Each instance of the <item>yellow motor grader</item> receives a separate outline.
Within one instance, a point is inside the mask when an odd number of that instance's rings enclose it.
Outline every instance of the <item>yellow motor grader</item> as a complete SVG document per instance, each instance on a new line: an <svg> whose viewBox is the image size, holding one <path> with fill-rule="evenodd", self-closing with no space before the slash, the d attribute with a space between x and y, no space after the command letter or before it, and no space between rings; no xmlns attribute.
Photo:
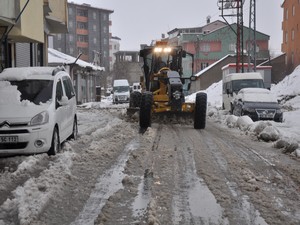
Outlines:
<svg viewBox="0 0 300 225"><path fill-rule="evenodd" d="M153 46L144 46L144 48L140 50L140 56L143 60L143 69L144 75L141 79L142 89L142 93L134 92L132 93L130 99L130 108L139 108L139 123L141 128L146 128L151 126L151 119L153 114L167 114L167 116L178 115L190 115L194 120L194 129L204 129L206 124L207 96L203 91L196 94L195 102L185 102L185 94L187 94L192 82L196 80L196 78L193 74L193 55L183 50L181 46L168 46L167 42L159 41Z"/></svg>

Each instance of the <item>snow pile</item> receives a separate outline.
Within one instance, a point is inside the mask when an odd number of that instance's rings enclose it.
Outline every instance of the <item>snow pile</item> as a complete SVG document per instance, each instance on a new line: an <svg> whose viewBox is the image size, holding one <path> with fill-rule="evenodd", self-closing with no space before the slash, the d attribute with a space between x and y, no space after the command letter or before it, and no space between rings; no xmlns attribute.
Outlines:
<svg viewBox="0 0 300 225"><path fill-rule="evenodd" d="M222 80L218 82L213 84L204 91L199 91L207 93L207 101L209 106L214 106L218 108L220 108L222 105ZM196 94L197 93L193 93L185 98L185 101L188 102L195 102Z"/></svg>
<svg viewBox="0 0 300 225"><path fill-rule="evenodd" d="M12 198L8 198L0 208L0 218L10 217L7 215L12 213L17 212L20 223L24 225L30 224L32 220L38 216L43 210L45 206L48 202L51 196L59 196L60 189L63 185L66 179L71 179L70 166L71 168L72 164L75 153L70 152L66 152L55 157L57 160L50 164L49 169L42 172L41 176L36 178L32 177L22 186L18 186L14 192ZM26 161L25 165L21 164L17 171L20 173L24 168L28 168L30 161ZM32 159L34 156L29 158L33 164L37 161ZM1 219L0 222L1 225Z"/></svg>
<svg viewBox="0 0 300 225"><path fill-rule="evenodd" d="M7 81L0 81L0 97L1 95L0 101L0 105L3 104L20 104L20 100L21 94L17 89L17 86L13 86Z"/></svg>
<svg viewBox="0 0 300 225"><path fill-rule="evenodd" d="M272 87L271 91L280 97L289 96L293 96L300 95L300 77L299 79L300 73L300 64L291 74L287 76L280 82L276 85Z"/></svg>

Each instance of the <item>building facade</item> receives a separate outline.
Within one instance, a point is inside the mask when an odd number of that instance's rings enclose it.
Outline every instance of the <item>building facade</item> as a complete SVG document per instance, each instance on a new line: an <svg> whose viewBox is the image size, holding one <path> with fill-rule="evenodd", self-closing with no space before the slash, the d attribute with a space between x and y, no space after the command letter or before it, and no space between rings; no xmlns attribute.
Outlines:
<svg viewBox="0 0 300 225"><path fill-rule="evenodd" d="M99 66L105 67L105 71L109 71L110 65L110 59L109 55L110 49L110 40L111 36L110 29L111 23L110 18L110 14L114 12L111 10L96 8L88 4L82 4L68 3L68 26L69 30L67 34L58 34L53 36L53 48L59 51L72 56L77 57L81 52L82 54L80 58L81 59L87 62L92 62L95 64L100 64Z"/></svg>
<svg viewBox="0 0 300 225"><path fill-rule="evenodd" d="M168 33L169 35L169 42L174 45L174 44L183 46L183 48L189 52L194 54L195 59L194 68L194 72L196 73L202 70L226 56L229 55L236 54L236 34L232 31L237 29L236 24L231 24L231 27L223 22L216 20L218 21L212 22L208 21L208 23L200 29L201 28L196 29L192 28L189 29L185 28L180 32L176 29ZM266 61L269 57L269 36L260 32L256 32L257 55L256 56L257 60L262 61ZM243 39L244 51L244 55L248 55L246 50L249 42L248 39L249 29L244 26L244 35Z"/></svg>
<svg viewBox="0 0 300 225"><path fill-rule="evenodd" d="M47 65L47 61L48 35L56 33L60 33L67 32L67 0L46 0L42 1L38 0L0 0L0 65L1 63L0 71L4 68L10 67L33 66L40 66Z"/></svg>
<svg viewBox="0 0 300 225"><path fill-rule="evenodd" d="M120 49L120 40L122 40L118 37L112 36L110 39L110 47L109 45L110 50L109 55L110 67L110 71L112 71L114 66L115 61L116 63L116 58L115 53L119 51Z"/></svg>
<svg viewBox="0 0 300 225"><path fill-rule="evenodd" d="M283 35L282 50L286 55L286 63L287 73L291 73L300 63L300 0L285 0L282 5L283 11L283 18L282 27Z"/></svg>

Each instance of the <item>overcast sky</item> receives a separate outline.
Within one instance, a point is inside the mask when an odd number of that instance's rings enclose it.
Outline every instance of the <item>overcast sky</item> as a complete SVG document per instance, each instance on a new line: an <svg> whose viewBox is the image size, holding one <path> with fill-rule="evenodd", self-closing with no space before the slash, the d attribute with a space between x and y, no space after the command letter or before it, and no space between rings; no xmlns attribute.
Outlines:
<svg viewBox="0 0 300 225"><path fill-rule="evenodd" d="M111 29L112 35L121 38L121 50L139 50L140 44L150 44L152 40L160 39L162 33L166 33L175 28L191 27L202 26L206 24L206 16L211 15L211 21L219 20L224 21L220 16L221 12L218 8L217 4L218 0L187 0L183 1L165 0L153 0L149 1L137 0L67 0L77 3L87 3L99 8L109 9L115 11L111 15L112 26ZM281 49L282 35L281 25L283 12L281 6L283 0L256 0L257 10L256 17L256 21L257 30L270 36L270 50L278 53ZM246 0L244 7L244 25L249 27L249 5L250 0ZM228 18L228 22L236 22L236 18Z"/></svg>

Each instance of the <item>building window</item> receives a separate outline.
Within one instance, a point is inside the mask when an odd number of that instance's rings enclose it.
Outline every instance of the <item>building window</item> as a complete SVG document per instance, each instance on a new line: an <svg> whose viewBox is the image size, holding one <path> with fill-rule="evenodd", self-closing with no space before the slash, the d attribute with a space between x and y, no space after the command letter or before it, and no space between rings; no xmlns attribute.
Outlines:
<svg viewBox="0 0 300 225"><path fill-rule="evenodd" d="M105 51L103 51L103 57L106 58L107 56L107 52Z"/></svg>
<svg viewBox="0 0 300 225"><path fill-rule="evenodd" d="M106 21L107 19L107 14L103 14L103 20Z"/></svg>
<svg viewBox="0 0 300 225"><path fill-rule="evenodd" d="M69 27L72 28L73 28L73 22L71 21L69 21Z"/></svg>
<svg viewBox="0 0 300 225"><path fill-rule="evenodd" d="M69 49L71 55L72 54L74 53L74 48L70 47Z"/></svg>
<svg viewBox="0 0 300 225"><path fill-rule="evenodd" d="M57 40L61 40L62 39L62 35L61 34L57 34Z"/></svg>
<svg viewBox="0 0 300 225"><path fill-rule="evenodd" d="M71 34L69 34L69 41L72 42L74 41L74 36Z"/></svg>
<svg viewBox="0 0 300 225"><path fill-rule="evenodd" d="M105 25L103 28L103 32L106 33L107 33L107 27Z"/></svg>
<svg viewBox="0 0 300 225"><path fill-rule="evenodd" d="M288 41L288 32L286 30L285 35L285 43L289 42Z"/></svg>
<svg viewBox="0 0 300 225"><path fill-rule="evenodd" d="M71 8L68 9L69 15L72 15L73 13L73 9Z"/></svg>
<svg viewBox="0 0 300 225"><path fill-rule="evenodd" d="M294 52L292 52L291 55L291 63L294 64Z"/></svg>
<svg viewBox="0 0 300 225"><path fill-rule="evenodd" d="M210 52L210 45L208 43L204 43L200 45L200 51L205 52Z"/></svg>
<svg viewBox="0 0 300 225"><path fill-rule="evenodd" d="M294 29L292 29L292 33L291 38L293 42L295 35Z"/></svg>
<svg viewBox="0 0 300 225"><path fill-rule="evenodd" d="M93 41L95 45L97 42L97 38L93 38Z"/></svg>
<svg viewBox="0 0 300 225"><path fill-rule="evenodd" d="M103 41L104 45L107 45L108 43L106 38L104 38Z"/></svg>
<svg viewBox="0 0 300 225"><path fill-rule="evenodd" d="M62 52L62 49L61 48L57 48L58 51L61 52Z"/></svg>
<svg viewBox="0 0 300 225"><path fill-rule="evenodd" d="M78 35L77 38L78 41L81 42L88 42L88 37L85 35Z"/></svg>
<svg viewBox="0 0 300 225"><path fill-rule="evenodd" d="M93 31L95 31L96 33L97 29L97 27L94 23L93 27Z"/></svg>
<svg viewBox="0 0 300 225"><path fill-rule="evenodd" d="M79 16L88 17L88 13L87 10L77 9L77 16Z"/></svg>
<svg viewBox="0 0 300 225"><path fill-rule="evenodd" d="M209 63L201 63L201 70L202 70L209 66Z"/></svg>
<svg viewBox="0 0 300 225"><path fill-rule="evenodd" d="M288 9L286 9L285 19L288 20Z"/></svg>
<svg viewBox="0 0 300 225"><path fill-rule="evenodd" d="M295 6L293 4L292 11L292 15L295 16Z"/></svg>
<svg viewBox="0 0 300 225"><path fill-rule="evenodd" d="M83 29L87 30L88 28L88 27L87 23L81 22L77 22L77 28L79 29Z"/></svg>
<svg viewBox="0 0 300 225"><path fill-rule="evenodd" d="M93 19L96 20L97 18L97 16L96 12L93 12Z"/></svg>

